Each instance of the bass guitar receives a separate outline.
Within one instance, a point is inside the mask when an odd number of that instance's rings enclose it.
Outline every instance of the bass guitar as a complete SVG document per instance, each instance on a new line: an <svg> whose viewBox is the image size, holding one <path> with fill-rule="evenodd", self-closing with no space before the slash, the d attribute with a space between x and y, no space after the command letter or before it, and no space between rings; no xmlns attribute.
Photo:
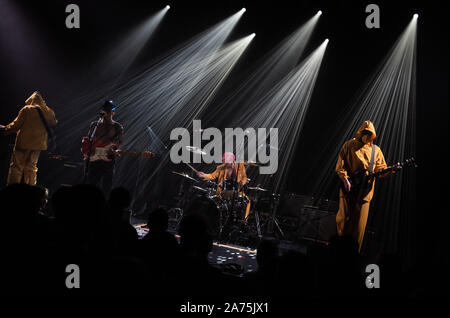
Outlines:
<svg viewBox="0 0 450 318"><path fill-rule="evenodd" d="M344 184L341 181L341 187L344 192L348 194L355 194L359 193L370 188L374 179L382 175L395 169L393 166L388 168L384 169L375 173L370 174L365 170L359 172L348 178L351 185L350 191L346 191ZM402 168L405 167L412 167L417 168L417 165L414 156L405 160L399 164Z"/></svg>

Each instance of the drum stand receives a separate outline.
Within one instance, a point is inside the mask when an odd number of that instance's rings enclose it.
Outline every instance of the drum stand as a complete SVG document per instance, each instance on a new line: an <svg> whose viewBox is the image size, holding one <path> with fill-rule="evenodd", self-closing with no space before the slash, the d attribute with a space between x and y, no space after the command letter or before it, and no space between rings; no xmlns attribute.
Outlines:
<svg viewBox="0 0 450 318"><path fill-rule="evenodd" d="M226 238L223 238L228 242L232 242L231 238L233 234L237 231L242 232L242 228L238 223L239 218L238 213L236 206L236 201L239 193L236 188L232 197L226 200L227 204L226 203L227 211L227 215L224 221L220 223L219 236L219 240L222 240L223 229L226 229Z"/></svg>
<svg viewBox="0 0 450 318"><path fill-rule="evenodd" d="M223 241L222 235L223 233L223 231L228 222L230 215L229 209L227 204L225 204L226 210L226 214L224 217L222 209L218 212L220 213L219 220L219 226L218 241L221 242ZM225 220L224 218L225 216Z"/></svg>
<svg viewBox="0 0 450 318"><path fill-rule="evenodd" d="M266 229L266 234L273 234L274 232L274 226L278 231L281 235L282 238L284 238L284 233L282 230L276 217L276 212L278 207L279 195L272 194L272 197L277 197L276 199L274 198L271 202L271 208L272 212L271 216L267 219L265 223ZM277 202L275 204L274 200L275 201Z"/></svg>
<svg viewBox="0 0 450 318"><path fill-rule="evenodd" d="M255 213L255 217L257 233L259 239L263 238L262 237L261 227L260 224L259 211L255 210L254 213Z"/></svg>
<svg viewBox="0 0 450 318"><path fill-rule="evenodd" d="M184 192L183 192L185 180L183 178L182 182L180 182L178 189L177 196L177 200L178 200L176 208L175 208L172 210L176 211L177 215L176 220L177 218L176 224L177 230L184 215L184 211L183 209L185 202Z"/></svg>
<svg viewBox="0 0 450 318"><path fill-rule="evenodd" d="M257 235L260 240L262 237L262 235L260 223L259 212L256 208L256 207L258 200L258 192L255 197L254 204L255 208L253 212L254 213L256 226L257 234Z"/></svg>
<svg viewBox="0 0 450 318"><path fill-rule="evenodd" d="M226 200L227 214L224 221L220 223L219 238L221 241L222 239L223 230L226 229L226 238L224 238L226 242L231 242L231 237L234 231L236 230L232 228L236 225L236 221L237 217L236 216L235 205L234 203L235 201L234 196L232 199Z"/></svg>

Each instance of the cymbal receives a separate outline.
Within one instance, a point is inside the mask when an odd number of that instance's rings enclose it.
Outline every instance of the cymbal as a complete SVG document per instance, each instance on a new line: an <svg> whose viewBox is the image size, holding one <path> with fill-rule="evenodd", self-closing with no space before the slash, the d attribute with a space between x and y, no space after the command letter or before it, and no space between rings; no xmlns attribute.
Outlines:
<svg viewBox="0 0 450 318"><path fill-rule="evenodd" d="M206 151L205 153L201 148L192 146L186 146L185 148L189 151L196 154L206 155Z"/></svg>
<svg viewBox="0 0 450 318"><path fill-rule="evenodd" d="M248 187L249 190L263 191L265 192L269 190L258 187Z"/></svg>
<svg viewBox="0 0 450 318"><path fill-rule="evenodd" d="M197 182L198 182L197 180L189 176L188 174L181 172L172 171L172 173L176 174L191 180Z"/></svg>
<svg viewBox="0 0 450 318"><path fill-rule="evenodd" d="M191 187L202 192L207 192L207 190L203 188L196 186Z"/></svg>

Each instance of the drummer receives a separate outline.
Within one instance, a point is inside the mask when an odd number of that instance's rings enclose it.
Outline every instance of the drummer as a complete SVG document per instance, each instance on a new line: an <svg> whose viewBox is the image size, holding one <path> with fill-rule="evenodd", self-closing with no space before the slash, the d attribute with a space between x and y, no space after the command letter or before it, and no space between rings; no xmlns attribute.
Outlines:
<svg viewBox="0 0 450 318"><path fill-rule="evenodd" d="M205 180L212 180L216 179L218 184L217 190L217 194L220 198L225 182L228 181L235 182L238 186L238 191L241 196L245 197L248 203L246 208L245 217L246 221L250 211L250 200L246 196L243 191L244 186L247 182L247 177L245 168L243 163L237 163L235 159L235 155L230 152L225 152L222 157L223 164L217 166L214 172L207 174L201 171L197 172L198 177L202 178Z"/></svg>

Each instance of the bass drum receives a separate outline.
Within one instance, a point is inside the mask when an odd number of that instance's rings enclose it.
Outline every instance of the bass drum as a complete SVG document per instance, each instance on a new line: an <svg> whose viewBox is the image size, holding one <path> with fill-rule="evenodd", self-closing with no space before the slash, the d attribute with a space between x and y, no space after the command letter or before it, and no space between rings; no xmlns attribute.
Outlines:
<svg viewBox="0 0 450 318"><path fill-rule="evenodd" d="M220 197L215 195L213 196L197 196L189 205L184 214L187 215L195 214L201 216L204 220L213 239L218 239L225 221L228 214L226 205Z"/></svg>

